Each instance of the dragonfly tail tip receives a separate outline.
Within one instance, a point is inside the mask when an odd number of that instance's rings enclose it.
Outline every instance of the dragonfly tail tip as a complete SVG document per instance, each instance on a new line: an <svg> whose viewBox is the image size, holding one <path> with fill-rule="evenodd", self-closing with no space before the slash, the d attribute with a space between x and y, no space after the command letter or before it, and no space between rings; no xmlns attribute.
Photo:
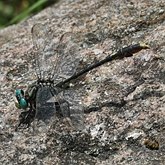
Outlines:
<svg viewBox="0 0 165 165"><path fill-rule="evenodd" d="M150 49L150 46L145 43L141 42L139 44L141 48L146 49Z"/></svg>

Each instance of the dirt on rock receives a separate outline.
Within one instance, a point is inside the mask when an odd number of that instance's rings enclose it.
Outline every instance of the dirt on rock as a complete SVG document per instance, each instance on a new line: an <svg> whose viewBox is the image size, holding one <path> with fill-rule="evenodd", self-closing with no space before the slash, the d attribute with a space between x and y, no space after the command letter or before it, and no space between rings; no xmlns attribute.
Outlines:
<svg viewBox="0 0 165 165"><path fill-rule="evenodd" d="M165 1L152 0L148 1L142 0L138 1L134 0L129 1L115 0L79 0L75 1L71 0L63 0L44 10L38 14L16 25L0 30L0 94L0 164L7 165L21 164L28 165L32 164L41 165L55 164L64 165L75 165L79 164L92 165L155 165L165 165ZM57 117L51 125L47 133L36 133L32 128L16 131L15 130L20 112L14 104L15 91L18 87L24 89L36 79L32 62L31 54L33 47L31 28L37 23L41 23L45 24L52 29L52 35L58 39L66 32L70 32L74 33L80 46L80 52L79 56L83 59L78 69L85 67L94 62L101 60L125 46L141 42L147 43L150 47L150 49L140 51L131 57L113 61L105 64L93 70L77 79L72 82L72 88L78 92L81 96L81 101L84 106L84 123L85 129L81 131L75 131L65 125L66 121Z"/></svg>

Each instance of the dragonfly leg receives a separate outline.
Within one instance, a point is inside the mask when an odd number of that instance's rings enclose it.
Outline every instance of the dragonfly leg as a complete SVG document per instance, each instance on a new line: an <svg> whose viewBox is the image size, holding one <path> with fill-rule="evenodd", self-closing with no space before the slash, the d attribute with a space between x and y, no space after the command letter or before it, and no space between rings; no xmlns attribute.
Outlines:
<svg viewBox="0 0 165 165"><path fill-rule="evenodd" d="M25 126L23 127L26 128L30 127L30 126L34 119L35 115L35 110L34 109L30 109L27 111L20 112L22 113L19 115L19 123L16 128L15 131L17 131L21 126Z"/></svg>

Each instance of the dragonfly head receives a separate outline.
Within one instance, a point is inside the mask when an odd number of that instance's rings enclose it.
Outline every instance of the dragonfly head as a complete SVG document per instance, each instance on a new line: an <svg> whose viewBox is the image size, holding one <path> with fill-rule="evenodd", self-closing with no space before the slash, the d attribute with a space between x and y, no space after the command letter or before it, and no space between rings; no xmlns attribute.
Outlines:
<svg viewBox="0 0 165 165"><path fill-rule="evenodd" d="M19 108L26 109L28 106L28 104L24 96L24 91L21 89L16 89L15 95L17 99L18 103L16 103L16 107Z"/></svg>

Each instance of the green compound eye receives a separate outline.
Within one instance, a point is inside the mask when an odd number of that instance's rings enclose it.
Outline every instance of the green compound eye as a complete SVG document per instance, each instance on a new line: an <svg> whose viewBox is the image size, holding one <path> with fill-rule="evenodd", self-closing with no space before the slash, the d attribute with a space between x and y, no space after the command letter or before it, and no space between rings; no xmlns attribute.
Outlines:
<svg viewBox="0 0 165 165"><path fill-rule="evenodd" d="M20 89L16 89L16 92L15 93L16 97L21 94L21 90Z"/></svg>
<svg viewBox="0 0 165 165"><path fill-rule="evenodd" d="M28 104L24 97L24 91L20 89L17 89L15 93L16 97L18 102L17 107L24 109L26 109L28 106Z"/></svg>
<svg viewBox="0 0 165 165"><path fill-rule="evenodd" d="M15 95L18 100L24 97L24 91L21 89L16 89Z"/></svg>
<svg viewBox="0 0 165 165"><path fill-rule="evenodd" d="M23 98L22 98L19 103L19 104L22 109L26 109L28 105L26 100Z"/></svg>

